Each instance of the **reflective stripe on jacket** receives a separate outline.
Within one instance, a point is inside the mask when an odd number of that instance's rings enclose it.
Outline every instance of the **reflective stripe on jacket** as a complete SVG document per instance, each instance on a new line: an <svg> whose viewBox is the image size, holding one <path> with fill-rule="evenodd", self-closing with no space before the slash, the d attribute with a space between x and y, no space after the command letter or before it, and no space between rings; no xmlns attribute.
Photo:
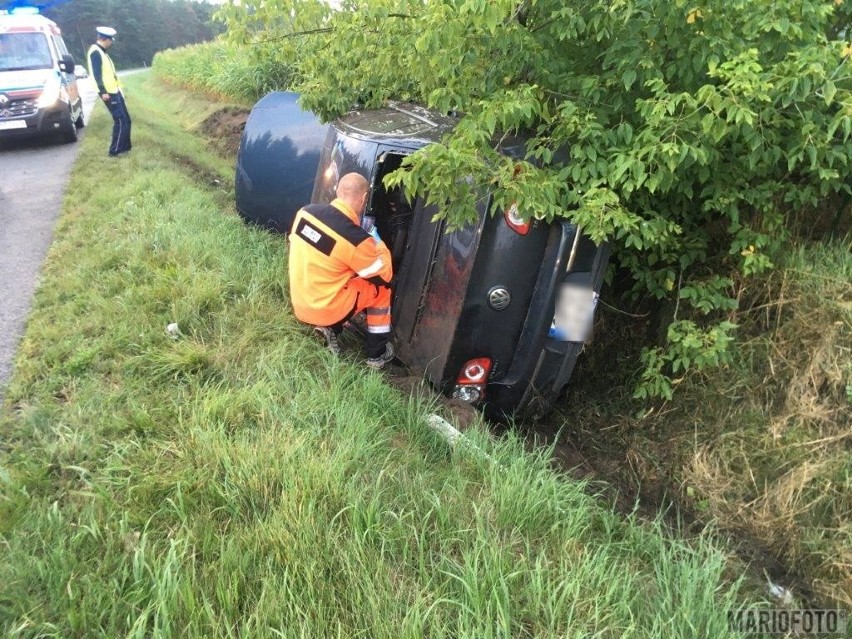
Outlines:
<svg viewBox="0 0 852 639"><path fill-rule="evenodd" d="M120 92L121 87L114 64L104 49L97 44L93 44L88 51L89 72L97 84L99 93L116 94Z"/></svg>
<svg viewBox="0 0 852 639"><path fill-rule="evenodd" d="M381 286L388 286L392 278L392 265L390 252L384 243L378 242L359 226L357 214L338 198L328 205L314 204L306 206L297 213L290 233L289 272L291 299L296 317L302 321L313 325L330 326L349 316L355 307L358 294L356 288L346 286L353 277L359 277Z"/></svg>

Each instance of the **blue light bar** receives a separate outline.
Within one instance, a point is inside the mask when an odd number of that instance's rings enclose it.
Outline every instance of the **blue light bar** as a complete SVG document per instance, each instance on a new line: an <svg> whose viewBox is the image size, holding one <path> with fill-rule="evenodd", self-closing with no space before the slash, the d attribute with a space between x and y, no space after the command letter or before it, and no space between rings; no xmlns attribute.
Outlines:
<svg viewBox="0 0 852 639"><path fill-rule="evenodd" d="M22 6L11 9L11 15L37 15L40 13L40 9L38 7L30 6Z"/></svg>

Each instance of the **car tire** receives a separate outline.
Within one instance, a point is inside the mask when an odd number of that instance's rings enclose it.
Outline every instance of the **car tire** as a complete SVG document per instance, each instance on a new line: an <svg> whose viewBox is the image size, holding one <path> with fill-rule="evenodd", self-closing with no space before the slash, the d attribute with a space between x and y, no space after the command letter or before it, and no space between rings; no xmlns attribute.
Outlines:
<svg viewBox="0 0 852 639"><path fill-rule="evenodd" d="M61 138L63 142L70 144L77 142L78 138L78 129L73 118L71 111L69 110L66 123L63 127L61 134Z"/></svg>
<svg viewBox="0 0 852 639"><path fill-rule="evenodd" d="M79 115L75 121L75 125L77 129L81 129L85 127L84 112L83 103L80 99L79 110Z"/></svg>

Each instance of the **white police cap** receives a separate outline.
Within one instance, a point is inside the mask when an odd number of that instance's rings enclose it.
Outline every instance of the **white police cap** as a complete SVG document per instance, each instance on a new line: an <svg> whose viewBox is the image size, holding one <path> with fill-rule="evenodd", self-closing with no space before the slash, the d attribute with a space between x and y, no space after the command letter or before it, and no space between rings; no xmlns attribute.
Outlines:
<svg viewBox="0 0 852 639"><path fill-rule="evenodd" d="M100 37L109 38L114 38L118 32L114 28L102 26L96 28L97 33Z"/></svg>

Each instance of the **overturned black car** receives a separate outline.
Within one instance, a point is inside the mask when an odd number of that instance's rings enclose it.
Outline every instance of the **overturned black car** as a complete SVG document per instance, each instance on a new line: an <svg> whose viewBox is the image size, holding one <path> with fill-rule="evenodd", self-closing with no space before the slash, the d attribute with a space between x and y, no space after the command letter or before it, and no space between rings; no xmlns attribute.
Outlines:
<svg viewBox="0 0 852 639"><path fill-rule="evenodd" d="M476 405L494 418L537 416L547 412L567 383L590 330L609 254L607 245L596 245L568 221L549 223L525 220L514 206L505 211L492 211L491 198L483 198L477 224L446 233L444 221L432 221L437 210L420 198L408 203L399 191L385 189L382 178L399 168L405 156L442 138L458 121L412 105L391 104L380 110L354 111L326 126L298 106L296 93L272 92L260 100L252 110L241 141L236 172L237 209L246 220L286 234L298 209L308 202L331 202L339 176L356 170L369 180L373 188L366 214L374 217L379 234L392 252L396 277L393 306L393 341L400 361L421 373L442 392ZM522 140L517 148L504 147L505 154L522 153Z"/></svg>

